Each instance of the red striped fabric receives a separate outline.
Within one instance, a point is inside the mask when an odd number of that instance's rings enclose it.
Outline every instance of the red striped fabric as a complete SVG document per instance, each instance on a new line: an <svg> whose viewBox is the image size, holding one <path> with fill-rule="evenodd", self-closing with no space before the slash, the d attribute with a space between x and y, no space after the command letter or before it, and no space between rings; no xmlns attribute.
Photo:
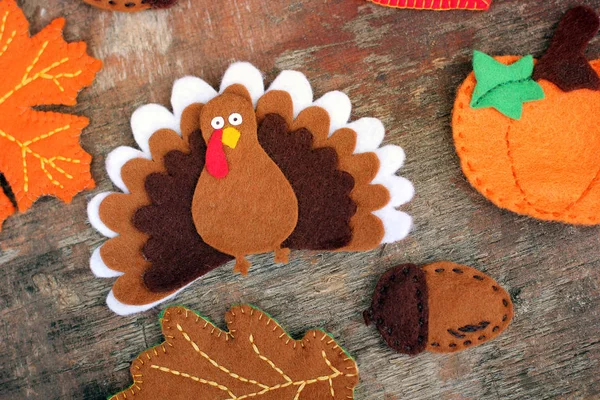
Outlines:
<svg viewBox="0 0 600 400"><path fill-rule="evenodd" d="M366 0L379 5L396 8L404 8L428 10L451 10L455 9L466 10L487 10L490 6L493 0Z"/></svg>

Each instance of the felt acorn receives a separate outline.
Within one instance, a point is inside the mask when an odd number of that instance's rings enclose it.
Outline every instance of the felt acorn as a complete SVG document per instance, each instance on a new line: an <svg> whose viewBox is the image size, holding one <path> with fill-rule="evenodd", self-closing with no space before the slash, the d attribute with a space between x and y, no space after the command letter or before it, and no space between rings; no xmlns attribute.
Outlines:
<svg viewBox="0 0 600 400"><path fill-rule="evenodd" d="M463 171L471 184L483 195L499 207L540 219L575 224L591 225L600 223L600 138L598 127L600 123L600 60L588 61L584 55L587 44L596 34L600 25L598 15L590 8L581 6L569 10L560 22L550 46L545 55L536 62L532 56L523 57L513 56L491 57L476 51L473 61L474 70L459 88L454 106L452 122L454 140Z"/></svg>
<svg viewBox="0 0 600 400"><path fill-rule="evenodd" d="M513 306L509 294L495 281L485 274L473 268L449 262L439 262L422 267L411 264L398 265L384 273L377 284L373 295L371 308L365 311L363 315L367 324L375 324L386 343L397 352L413 355L426 351L442 353L452 353L482 344L498 336L509 324L513 316Z"/></svg>
<svg viewBox="0 0 600 400"><path fill-rule="evenodd" d="M329 92L313 102L313 91L306 77L298 71L282 71L265 92L262 73L249 63L233 63L225 73L219 93L200 78L186 77L175 82L172 98L173 112L155 104L143 106L132 115L131 124L134 137L140 148L120 147L109 154L106 161L108 174L123 193L100 193L89 203L88 214L92 225L110 239L93 253L90 263L93 272L99 277L118 277L107 300L109 307L120 314L143 311L173 296L197 278L234 259L234 270L246 275L251 265L246 255L273 252L275 262L286 263L291 249L306 249L324 251L363 251L403 239L410 231L412 218L396 208L410 200L414 192L412 183L396 174L404 159L404 152L396 145L380 146L386 129L376 118L363 118L349 123L351 104L349 98L340 91Z"/></svg>
<svg viewBox="0 0 600 400"><path fill-rule="evenodd" d="M82 0L86 3L99 8L112 11L127 12L135 12L150 9L158 9L171 7L176 4L178 0Z"/></svg>

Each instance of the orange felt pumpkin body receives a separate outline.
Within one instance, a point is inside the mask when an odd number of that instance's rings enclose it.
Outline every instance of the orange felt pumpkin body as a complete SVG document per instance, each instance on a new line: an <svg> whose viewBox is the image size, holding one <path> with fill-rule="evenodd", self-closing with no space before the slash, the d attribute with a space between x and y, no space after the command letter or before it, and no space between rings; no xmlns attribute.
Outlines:
<svg viewBox="0 0 600 400"><path fill-rule="evenodd" d="M546 97L542 100L524 104L522 119L514 120L493 109L472 109L470 104L476 80L472 72L459 88L454 107L452 124L454 140L464 173L475 188L499 207L540 219L560 221L565 223L591 225L600 223L600 122L600 92L586 89L565 92L549 81L539 80ZM502 56L495 59L505 64L511 64L521 58L516 56ZM589 62L596 72L600 74L600 60Z"/></svg>

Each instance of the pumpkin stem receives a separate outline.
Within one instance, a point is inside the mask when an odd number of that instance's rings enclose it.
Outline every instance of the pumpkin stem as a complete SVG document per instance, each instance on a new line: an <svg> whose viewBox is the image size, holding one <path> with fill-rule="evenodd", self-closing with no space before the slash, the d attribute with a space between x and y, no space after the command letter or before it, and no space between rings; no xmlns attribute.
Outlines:
<svg viewBox="0 0 600 400"><path fill-rule="evenodd" d="M582 89L600 90L600 79L596 71L592 68L584 54L586 48L591 39L596 35L600 26L600 19L594 10L585 6L578 6L568 11L560 21L549 48L536 65L533 76L535 80L545 79L553 83L566 92Z"/></svg>

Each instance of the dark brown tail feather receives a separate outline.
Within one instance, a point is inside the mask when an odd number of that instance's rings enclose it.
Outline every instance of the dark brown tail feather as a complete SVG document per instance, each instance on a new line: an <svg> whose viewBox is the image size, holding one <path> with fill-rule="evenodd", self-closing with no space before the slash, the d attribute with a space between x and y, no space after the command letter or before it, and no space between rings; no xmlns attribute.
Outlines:
<svg viewBox="0 0 600 400"><path fill-rule="evenodd" d="M143 255L152 264L144 275L144 282L149 290L155 292L166 292L178 289L233 258L220 252L206 244L198 234L193 222L190 207L197 182L204 167L206 146L200 131L196 130L189 137L190 154L186 154L177 150L167 153L164 160L167 173L153 173L146 178L145 189L153 204L139 208L132 219L136 228L150 236L143 248Z"/></svg>

